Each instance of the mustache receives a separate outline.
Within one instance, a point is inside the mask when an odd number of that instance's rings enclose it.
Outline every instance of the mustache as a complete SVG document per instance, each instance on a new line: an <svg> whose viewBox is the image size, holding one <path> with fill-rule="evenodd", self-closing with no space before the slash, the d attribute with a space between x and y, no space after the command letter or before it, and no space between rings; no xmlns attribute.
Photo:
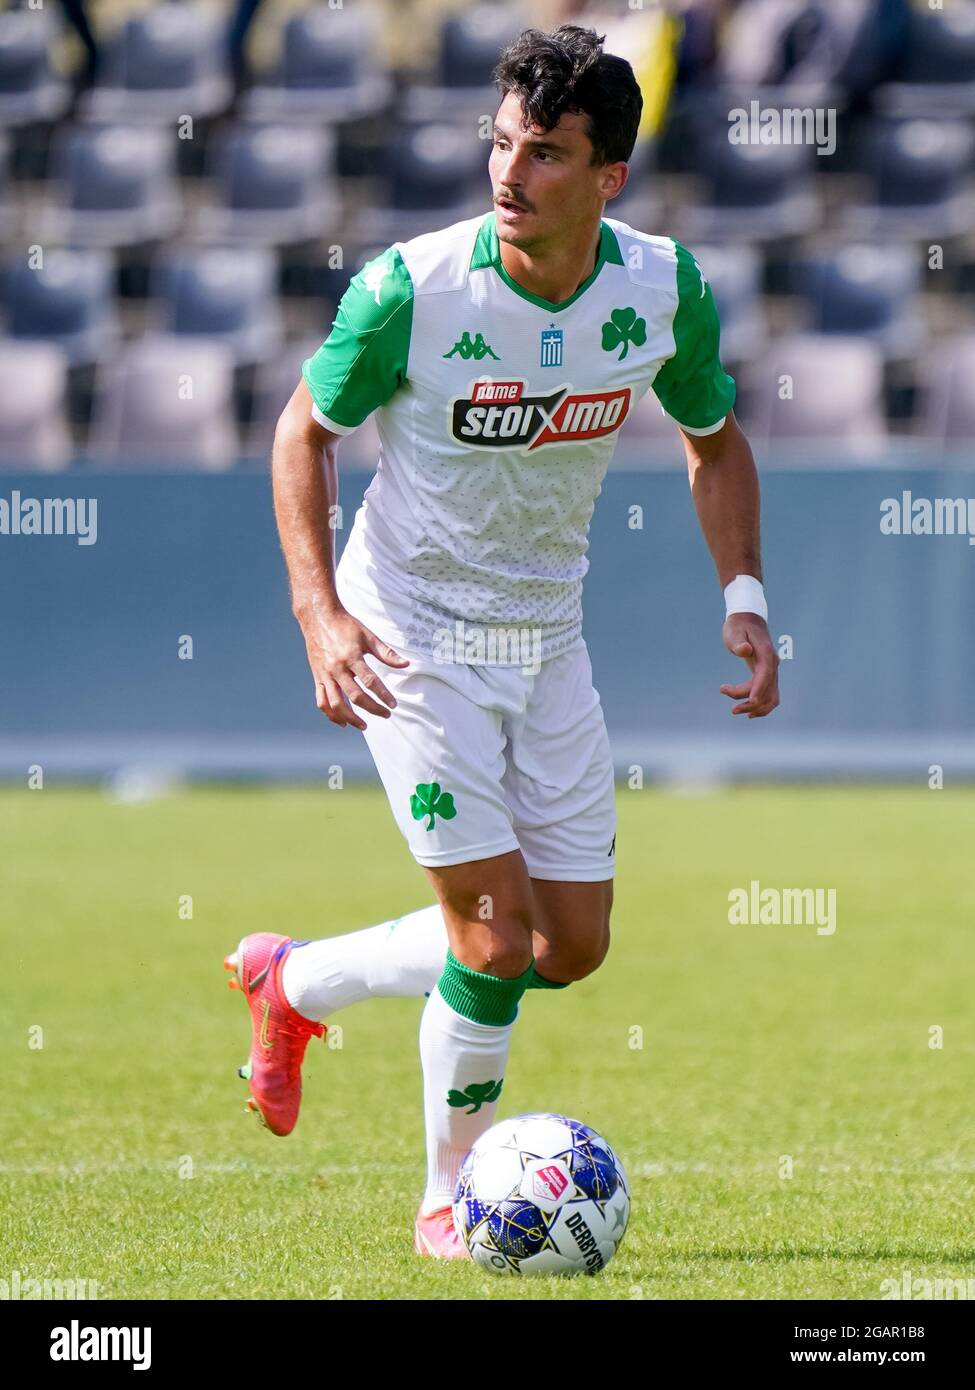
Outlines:
<svg viewBox="0 0 975 1390"><path fill-rule="evenodd" d="M496 204L502 201L510 203L520 210L531 210L526 204L515 198L502 193L495 196L494 201Z"/></svg>

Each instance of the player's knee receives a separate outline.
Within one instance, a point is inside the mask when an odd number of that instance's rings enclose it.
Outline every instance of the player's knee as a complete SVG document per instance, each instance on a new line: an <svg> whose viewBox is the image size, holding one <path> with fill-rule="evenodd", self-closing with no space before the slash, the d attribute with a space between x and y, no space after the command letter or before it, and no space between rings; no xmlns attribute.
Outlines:
<svg viewBox="0 0 975 1390"><path fill-rule="evenodd" d="M470 923L463 934L463 962L473 970L511 980L526 971L532 961L532 936L530 920L514 915L486 922Z"/></svg>
<svg viewBox="0 0 975 1390"><path fill-rule="evenodd" d="M570 946L547 949L540 955L535 955L535 971L545 979L555 983L568 983L583 979L595 972L604 961L609 949L609 934L607 930L591 941L574 943Z"/></svg>

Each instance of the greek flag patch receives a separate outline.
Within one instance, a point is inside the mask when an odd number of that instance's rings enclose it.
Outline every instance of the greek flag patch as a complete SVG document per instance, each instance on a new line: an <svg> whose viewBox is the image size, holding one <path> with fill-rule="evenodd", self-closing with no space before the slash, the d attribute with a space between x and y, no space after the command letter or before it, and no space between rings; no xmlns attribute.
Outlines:
<svg viewBox="0 0 975 1390"><path fill-rule="evenodd" d="M563 363L563 331L555 328L541 330L541 347L540 366L545 367L561 367Z"/></svg>

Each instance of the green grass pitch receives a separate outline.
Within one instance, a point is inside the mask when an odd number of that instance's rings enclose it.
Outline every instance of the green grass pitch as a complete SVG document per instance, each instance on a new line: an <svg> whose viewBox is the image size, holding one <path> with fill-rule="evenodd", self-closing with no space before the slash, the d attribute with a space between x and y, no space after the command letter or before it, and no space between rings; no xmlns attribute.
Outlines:
<svg viewBox="0 0 975 1390"><path fill-rule="evenodd" d="M412 1220L423 1185L422 1117L416 1035L422 1000L370 1001L341 1013L342 1049L310 1044L302 1116L291 1138L272 1138L244 1108L246 1086L234 1073L247 1054L248 1018L240 996L226 989L221 957L247 932L271 928L301 937L335 934L397 916L432 900L377 789L194 790L140 805L115 803L95 789L0 792L4 966L0 1277L95 1279L101 1298L880 1299L883 1279L975 1277L973 1067L972 790L763 788L692 795L620 788L614 945L601 971L565 991L525 996L498 1117L538 1108L567 1112L605 1132L627 1166L635 1201L629 1230L615 1262L597 1278L501 1280L471 1266L420 1260L411 1251ZM829 937L808 926L729 925L728 892L755 879L764 886L836 888L837 931ZM183 895L192 897L192 919L179 915Z"/></svg>

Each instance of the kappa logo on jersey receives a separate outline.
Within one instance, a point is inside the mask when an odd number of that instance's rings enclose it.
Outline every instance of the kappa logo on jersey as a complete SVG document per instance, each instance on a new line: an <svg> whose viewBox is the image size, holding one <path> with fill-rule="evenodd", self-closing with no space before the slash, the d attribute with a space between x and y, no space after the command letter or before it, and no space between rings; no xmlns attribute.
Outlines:
<svg viewBox="0 0 975 1390"><path fill-rule="evenodd" d="M496 360L500 360L498 355L484 340L482 335L479 331L472 342L469 331L465 330L461 337L443 357L448 359L458 353L463 360L475 359L479 361L489 355Z"/></svg>
<svg viewBox="0 0 975 1390"><path fill-rule="evenodd" d="M494 449L520 446L525 453L547 444L559 444L593 439L611 433L618 428L628 413L632 390L628 387L602 391L574 392L571 384L565 384L544 395L525 394L526 380L485 380L473 382L470 396L451 399L448 405L449 428L453 438L467 445Z"/></svg>
<svg viewBox="0 0 975 1390"><path fill-rule="evenodd" d="M378 263L367 268L364 273L363 279L366 290L374 295L376 304L381 305L381 292L382 286L388 275L388 267L382 263Z"/></svg>

